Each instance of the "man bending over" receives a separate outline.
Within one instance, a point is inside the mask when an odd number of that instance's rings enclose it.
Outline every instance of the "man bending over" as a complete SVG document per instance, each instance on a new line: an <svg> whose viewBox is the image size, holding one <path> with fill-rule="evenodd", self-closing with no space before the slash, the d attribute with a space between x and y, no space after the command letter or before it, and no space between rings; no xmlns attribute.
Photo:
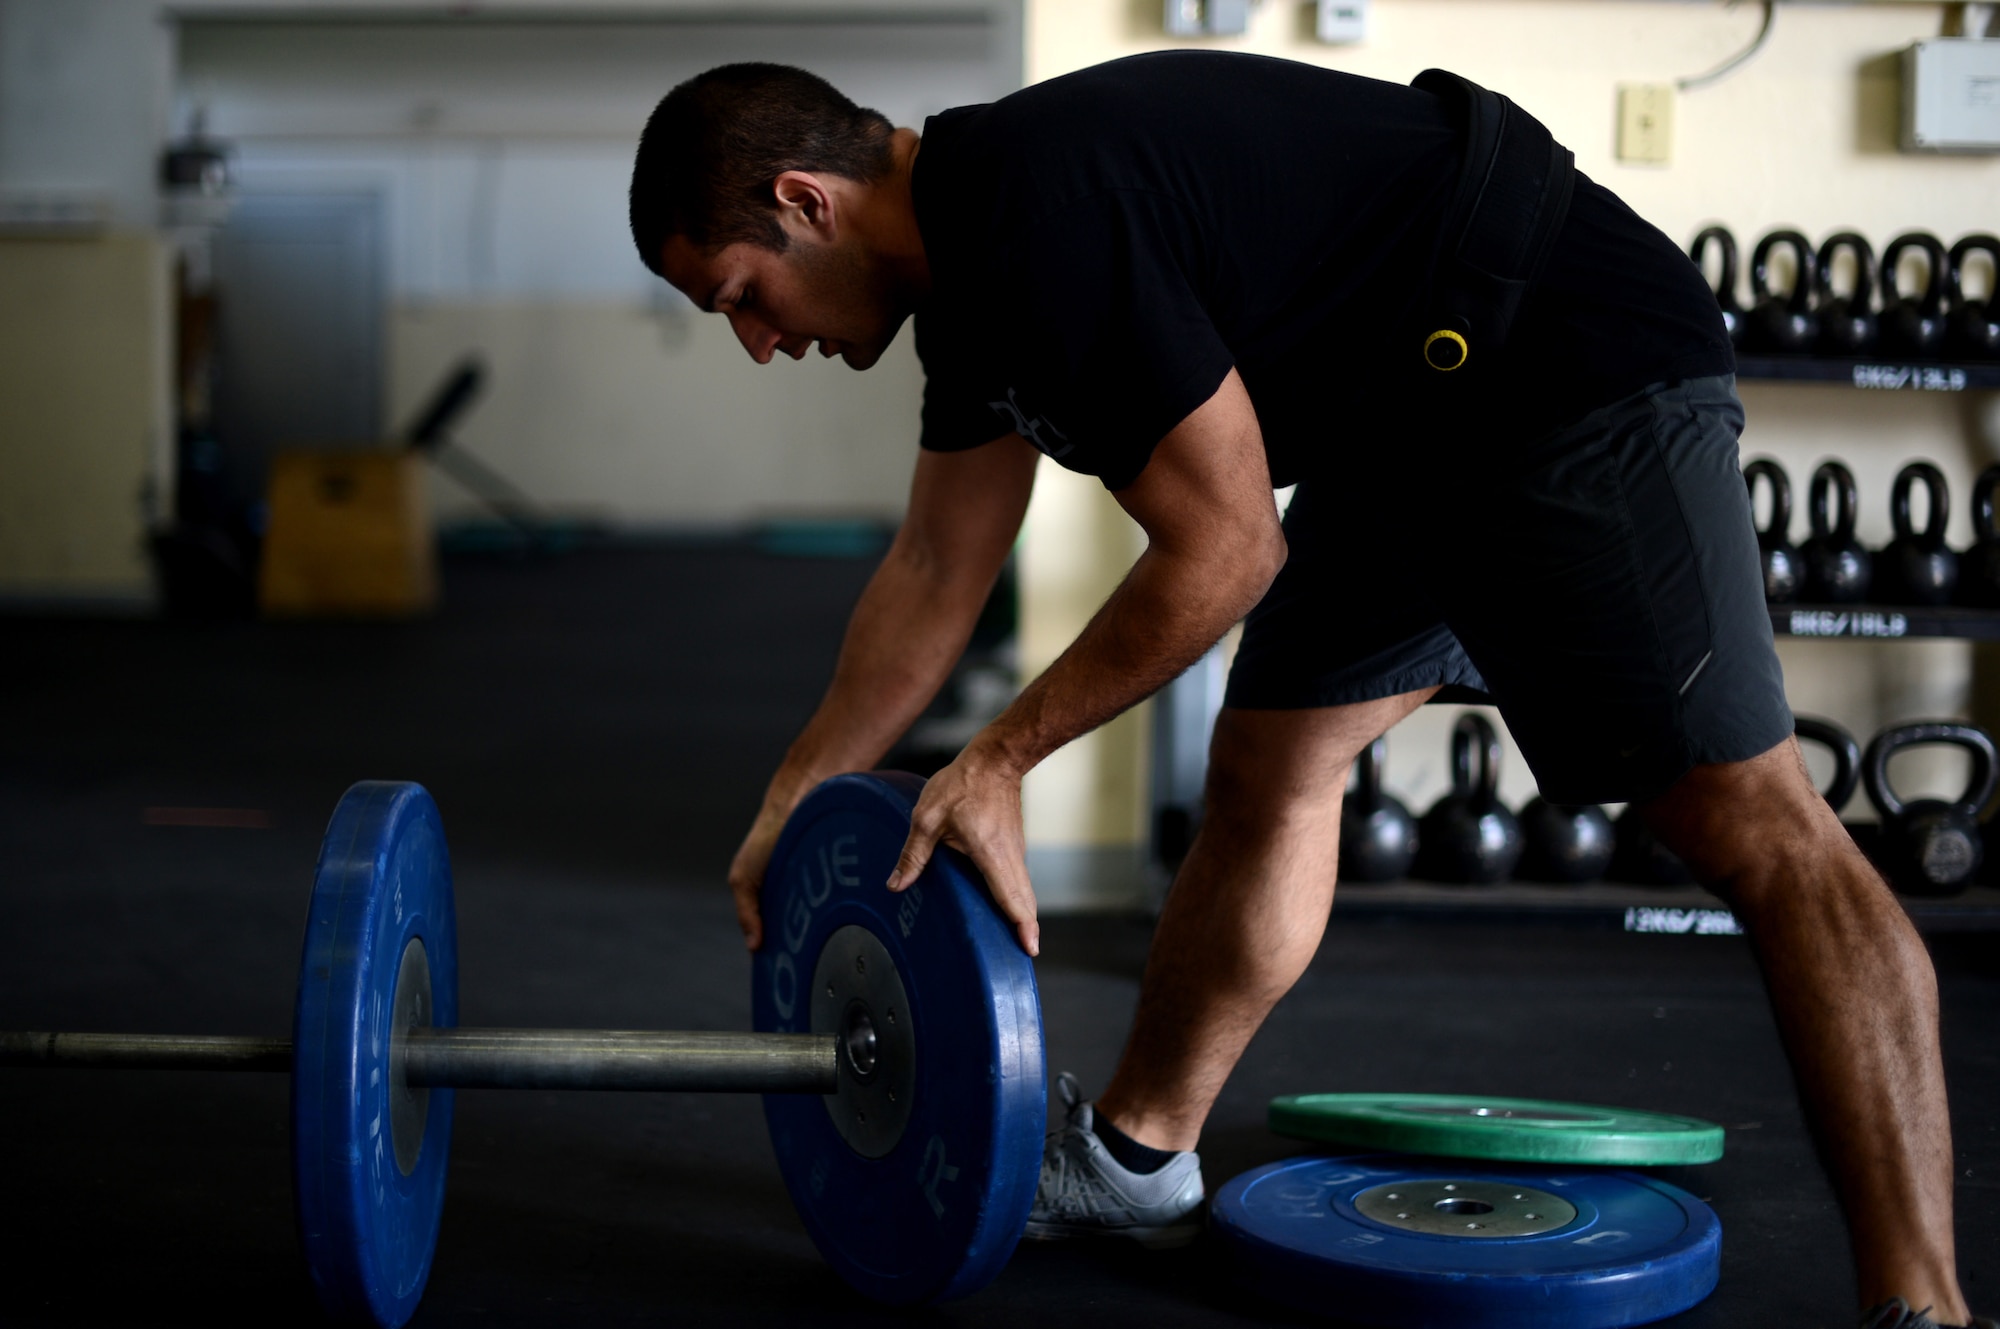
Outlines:
<svg viewBox="0 0 2000 1329"><path fill-rule="evenodd" d="M911 881L941 842L970 855L1029 953L1037 951L1036 901L1024 867L1020 781L1042 758L1158 690L1248 615L1210 752L1205 820L1160 918L1128 1047L1094 1105L1073 1092L1067 1127L1051 1135L1030 1236L1109 1232L1169 1243L1196 1232L1204 1190L1194 1149L1211 1104L1260 1023L1310 962L1330 911L1341 796L1357 752L1439 693L1496 702L1551 801L1625 802L1731 906L1753 940L1817 1140L1844 1206L1870 1329L1969 1323L1953 1252L1951 1153L1931 963L1906 916L1806 777L1774 650L1739 457L1733 358L1712 293L1674 245L1594 182L1517 106L1435 71L1408 88L1257 56L1173 52L1118 60L899 130L806 72L768 65L723 66L676 88L651 116L635 164L630 213L641 258L702 308L725 316L757 362L818 351L866 370L912 315L928 385L907 520L854 611L831 687L775 776L729 874L748 945L762 941L757 893L782 822L822 778L875 764L947 678L1016 535L1040 457L1099 479L1147 534L1148 547L1074 644L925 787L891 889ZM1298 484L1281 528L1271 488Z"/></svg>

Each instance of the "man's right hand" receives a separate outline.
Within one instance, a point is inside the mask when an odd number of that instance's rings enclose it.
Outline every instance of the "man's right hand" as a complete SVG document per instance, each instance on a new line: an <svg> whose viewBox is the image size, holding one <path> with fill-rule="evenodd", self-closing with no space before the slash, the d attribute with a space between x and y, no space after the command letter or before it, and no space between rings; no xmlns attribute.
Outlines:
<svg viewBox="0 0 2000 1329"><path fill-rule="evenodd" d="M753 952L760 948L763 932L760 907L761 887L777 842L797 799L781 804L768 797L733 859L727 874L739 923L745 937L747 948Z"/></svg>

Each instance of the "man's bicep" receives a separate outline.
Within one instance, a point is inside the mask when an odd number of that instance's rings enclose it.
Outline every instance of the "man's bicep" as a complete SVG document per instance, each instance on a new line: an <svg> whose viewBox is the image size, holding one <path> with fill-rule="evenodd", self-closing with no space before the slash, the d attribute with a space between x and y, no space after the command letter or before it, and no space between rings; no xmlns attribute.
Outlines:
<svg viewBox="0 0 2000 1329"><path fill-rule="evenodd" d="M1282 541L1262 437L1253 406L1236 371L1231 369L1211 397L1166 434L1135 481L1113 495L1146 532L1152 546L1171 551L1232 557L1247 545L1254 547Z"/></svg>
<svg viewBox="0 0 2000 1329"><path fill-rule="evenodd" d="M1040 454L1017 434L1009 434L975 448L951 452L920 450L912 481L909 507L896 543L905 554L936 565L941 571L997 569L1015 540L1026 511Z"/></svg>

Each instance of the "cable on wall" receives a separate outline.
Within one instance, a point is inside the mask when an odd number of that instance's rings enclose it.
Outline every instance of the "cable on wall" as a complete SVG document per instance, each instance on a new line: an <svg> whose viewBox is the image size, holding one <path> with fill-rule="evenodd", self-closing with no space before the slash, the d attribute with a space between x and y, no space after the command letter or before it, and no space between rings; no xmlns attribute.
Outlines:
<svg viewBox="0 0 2000 1329"><path fill-rule="evenodd" d="M1728 76L1754 57L1768 42L1774 27L1777 0L1762 0L1764 13L1762 23L1756 36L1745 49L1718 66L1702 74L1677 80L1675 86L1679 91L1687 91L1713 84ZM1731 0L1732 8L1736 0Z"/></svg>

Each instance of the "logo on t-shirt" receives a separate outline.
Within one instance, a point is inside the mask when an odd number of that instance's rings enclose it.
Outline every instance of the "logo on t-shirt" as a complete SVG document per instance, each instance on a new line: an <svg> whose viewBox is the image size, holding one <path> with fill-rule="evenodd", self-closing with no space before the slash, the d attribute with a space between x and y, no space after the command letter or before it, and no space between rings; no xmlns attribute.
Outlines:
<svg viewBox="0 0 2000 1329"><path fill-rule="evenodd" d="M1030 418L1018 403L1015 388L1009 387L1005 401L990 401L987 406L999 417L1010 422L1015 431L1051 459L1058 460L1073 449L1074 444L1046 418ZM1051 442L1043 437L1045 432L1058 442Z"/></svg>

